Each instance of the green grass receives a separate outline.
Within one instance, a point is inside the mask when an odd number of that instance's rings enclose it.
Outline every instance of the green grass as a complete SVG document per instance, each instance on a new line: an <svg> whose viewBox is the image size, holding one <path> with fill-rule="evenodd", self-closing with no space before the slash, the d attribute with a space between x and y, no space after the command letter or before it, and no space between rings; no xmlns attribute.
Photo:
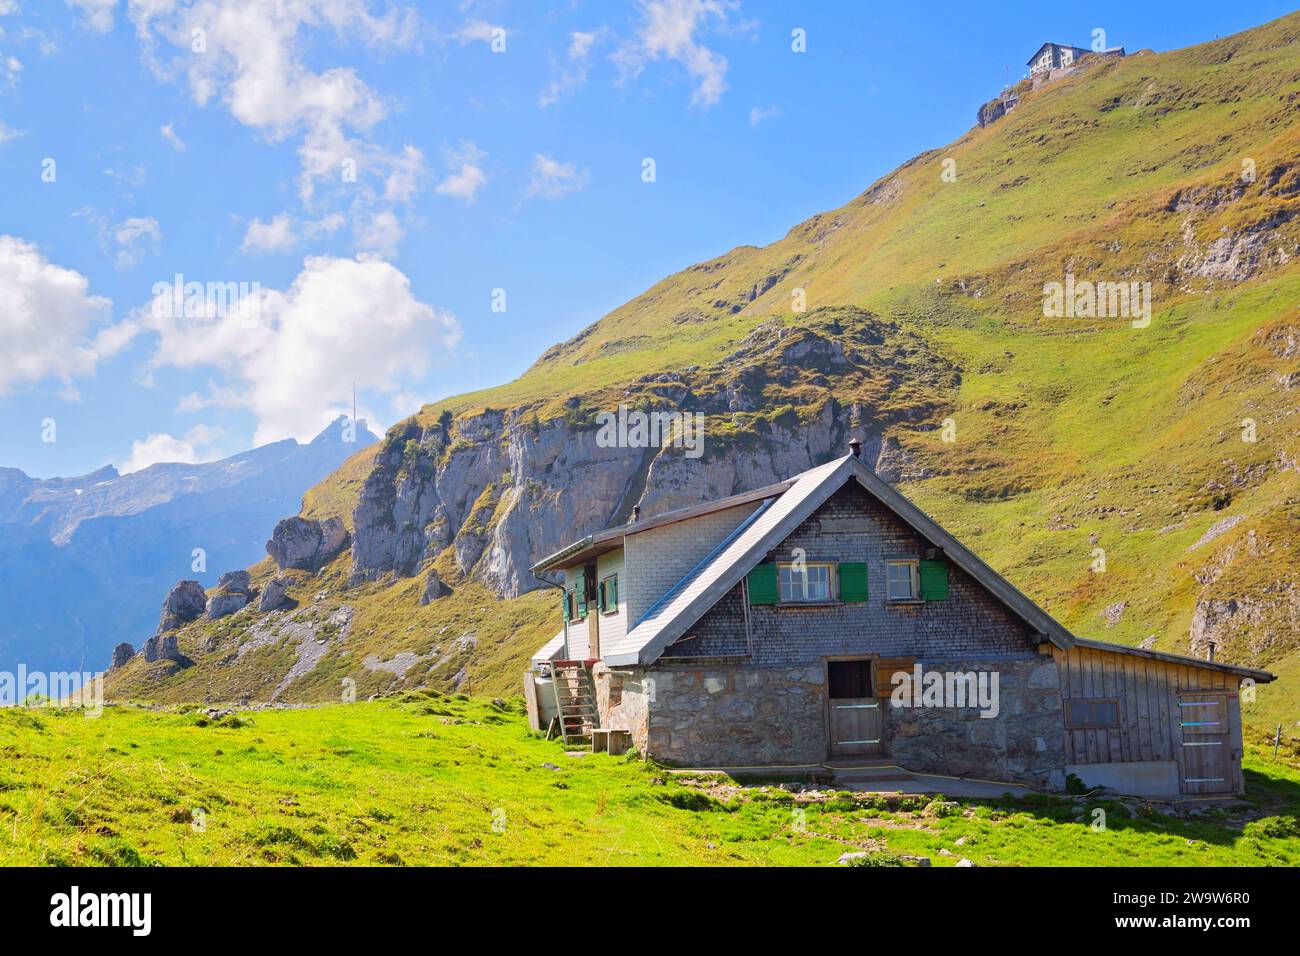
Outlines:
<svg viewBox="0 0 1300 956"><path fill-rule="evenodd" d="M305 709L248 711L212 721L197 707L154 710L131 706L108 707L98 720L69 710L0 710L0 864L35 865L831 865L843 852L866 851L879 863L896 856L926 856L938 867L967 857L979 865L1300 865L1300 770L1291 743L1277 762L1255 747L1247 758L1248 806L1187 817L1159 813L1144 805L1047 797L949 802L925 796L879 797L830 792L792 793L778 787L672 774L633 756L574 755L527 732L517 698L501 706L476 698L410 692L388 700ZM1106 830L1091 827L1097 805L1106 810Z"/></svg>

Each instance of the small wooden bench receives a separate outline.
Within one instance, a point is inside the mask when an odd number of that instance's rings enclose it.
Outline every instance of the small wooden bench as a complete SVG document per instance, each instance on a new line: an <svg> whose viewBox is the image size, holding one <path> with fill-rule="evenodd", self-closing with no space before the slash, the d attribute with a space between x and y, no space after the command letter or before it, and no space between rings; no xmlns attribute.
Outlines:
<svg viewBox="0 0 1300 956"><path fill-rule="evenodd" d="M594 728L591 732L592 752L606 752L613 756L623 755L631 748L631 731L607 728Z"/></svg>

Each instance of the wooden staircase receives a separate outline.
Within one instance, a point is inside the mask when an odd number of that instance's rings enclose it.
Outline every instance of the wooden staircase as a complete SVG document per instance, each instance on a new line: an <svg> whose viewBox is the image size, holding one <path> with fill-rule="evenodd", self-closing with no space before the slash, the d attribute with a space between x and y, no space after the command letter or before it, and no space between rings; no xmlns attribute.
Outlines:
<svg viewBox="0 0 1300 956"><path fill-rule="evenodd" d="M594 661L570 660L556 660L549 663L553 690L555 694L560 732L566 745L573 743L590 743L591 732L598 724L594 685L590 673Z"/></svg>

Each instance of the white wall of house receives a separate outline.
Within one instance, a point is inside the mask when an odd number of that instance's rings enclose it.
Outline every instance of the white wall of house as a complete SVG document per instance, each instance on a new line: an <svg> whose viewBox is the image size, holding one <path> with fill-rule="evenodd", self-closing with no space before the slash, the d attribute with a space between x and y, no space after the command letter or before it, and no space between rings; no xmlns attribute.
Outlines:
<svg viewBox="0 0 1300 956"><path fill-rule="evenodd" d="M626 588L626 627L633 627L651 606L710 553L751 514L758 508L760 503L750 503L646 531L627 537L624 544Z"/></svg>
<svg viewBox="0 0 1300 956"><path fill-rule="evenodd" d="M597 559L597 579L598 583L611 575L618 575L618 607L600 614L599 625L600 640L602 647L612 640L620 639L625 635L627 628L627 598L625 592L626 583L624 553L623 548L600 555ZM600 613L594 603L589 606L589 613Z"/></svg>

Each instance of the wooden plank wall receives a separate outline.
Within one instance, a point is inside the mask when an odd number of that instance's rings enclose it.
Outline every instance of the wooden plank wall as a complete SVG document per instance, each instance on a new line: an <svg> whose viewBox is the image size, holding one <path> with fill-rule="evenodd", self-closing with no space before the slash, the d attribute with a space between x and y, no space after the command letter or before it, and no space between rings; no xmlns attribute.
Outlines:
<svg viewBox="0 0 1300 956"><path fill-rule="evenodd" d="M1119 726L1115 728L1064 731L1067 762L1077 764L1164 760L1177 760L1182 778L1183 758L1179 696L1180 691L1217 691L1227 695L1230 746L1234 754L1241 754L1241 736L1237 678L1223 672L1077 646L1068 651L1052 648L1060 674L1063 701L1073 699L1113 698L1119 700ZM1236 759L1234 773L1240 777L1240 759Z"/></svg>

